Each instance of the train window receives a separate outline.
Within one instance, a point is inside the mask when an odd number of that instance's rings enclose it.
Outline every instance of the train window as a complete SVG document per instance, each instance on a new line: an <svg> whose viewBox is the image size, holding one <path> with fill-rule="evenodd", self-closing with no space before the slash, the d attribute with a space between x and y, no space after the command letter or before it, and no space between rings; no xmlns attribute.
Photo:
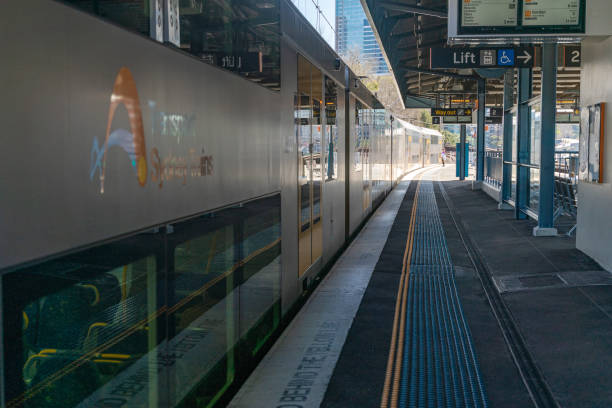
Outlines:
<svg viewBox="0 0 612 408"><path fill-rule="evenodd" d="M280 320L280 200L278 195L220 211L174 225L173 233L167 237L172 258L168 270L169 293L168 298L168 354L178 355L169 378L170 406L212 406L233 383L240 368L249 364L248 358L254 357L278 327ZM241 356L246 356L248 361L241 361ZM240 343L243 351L239 351Z"/></svg>
<svg viewBox="0 0 612 408"><path fill-rule="evenodd" d="M99 0L95 1L89 0L64 0L64 1L84 10L114 22L115 23L149 37L151 23L149 7L149 0L125 0L121 1L113 0Z"/></svg>
<svg viewBox="0 0 612 408"><path fill-rule="evenodd" d="M63 0L68 3L144 35L156 38L161 35L161 29L155 26L162 27L163 15L159 15L158 21L150 16L156 16L155 4L160 8L159 13L165 13L171 25L178 17L179 24L171 34L166 34L166 42L170 43L210 64L229 70L272 90L280 90L280 11L279 0L236 0L231 2L221 1L185 0L169 2L171 10L163 11L163 2L148 0Z"/></svg>
<svg viewBox="0 0 612 408"><path fill-rule="evenodd" d="M326 122L325 131L326 137L325 162L326 180L335 180L338 176L338 128L336 120L337 120L337 104L338 100L337 85L331 78L325 77L325 112Z"/></svg>
<svg viewBox="0 0 612 408"><path fill-rule="evenodd" d="M160 344L161 298L158 294L163 288L159 271L160 241L156 234L143 234L3 276L3 297L5 373L8 406L41 407L73 407L81 404L94 406L100 401L110 398L121 399L132 392L131 399L145 405L154 406L159 403L157 362L152 353ZM129 379L138 375L138 381Z"/></svg>
<svg viewBox="0 0 612 408"><path fill-rule="evenodd" d="M230 2L218 1L190 0L180 2L179 18L180 22L180 48L200 58L206 62L237 73L250 80L273 90L280 90L280 13L278 0L237 0Z"/></svg>
<svg viewBox="0 0 612 408"><path fill-rule="evenodd" d="M223 395L241 370L252 365L280 325L280 194L176 223L171 228L139 234L37 265L4 274L2 278L4 375L5 393L9 407L143 406L152 407L211 406Z"/></svg>

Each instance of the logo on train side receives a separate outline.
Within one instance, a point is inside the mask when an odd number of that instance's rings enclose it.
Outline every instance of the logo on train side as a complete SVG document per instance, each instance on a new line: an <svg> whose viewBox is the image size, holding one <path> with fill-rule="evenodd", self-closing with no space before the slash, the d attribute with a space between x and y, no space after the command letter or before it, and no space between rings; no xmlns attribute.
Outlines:
<svg viewBox="0 0 612 408"><path fill-rule="evenodd" d="M104 193L108 152L111 147L119 145L128 155L131 165L135 170L138 183L142 188L146 185L148 176L148 168L143 121L141 108L135 81L129 69L122 67L116 77L111 96L104 144L99 144L97 137L94 137L91 153L90 179L92 182L97 171L99 175L100 185L100 194ZM151 178L161 189L165 180L182 179L182 185L186 184L188 177L196 177L209 176L213 174L213 157L205 154L205 150L201 147L201 153L197 154L194 148L189 149L188 155L183 156L171 154L164 157L157 148L153 147L150 153L150 157L152 165ZM184 116L173 114L169 114L152 110L151 115L159 118L167 128L169 123L178 135L177 144L181 144L181 124ZM122 105L127 109L130 131L121 128L111 131L113 122L117 108ZM162 134L169 133L162 130Z"/></svg>
<svg viewBox="0 0 612 408"><path fill-rule="evenodd" d="M107 153L110 147L119 146L128 154L132 167L136 168L137 179L140 186L145 186L147 179L147 169L146 150L142 114L136 85L131 73L128 68L122 67L116 77L110 101L105 141L101 147L98 143L98 139L94 138L91 154L92 160L92 165L89 178L93 180L94 174L98 169L100 181L100 192L104 193ZM127 110L131 132L124 129L117 129L111 132L112 123L117 109L122 104Z"/></svg>

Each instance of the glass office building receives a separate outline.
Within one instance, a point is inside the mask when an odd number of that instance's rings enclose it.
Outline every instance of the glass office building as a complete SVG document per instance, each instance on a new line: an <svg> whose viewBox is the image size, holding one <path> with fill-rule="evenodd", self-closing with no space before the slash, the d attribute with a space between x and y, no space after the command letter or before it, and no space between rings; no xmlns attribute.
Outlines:
<svg viewBox="0 0 612 408"><path fill-rule="evenodd" d="M372 74L385 74L389 72L371 27L359 0L336 0L336 50L341 56L345 56L354 50L359 52L360 56L360 60L367 62Z"/></svg>

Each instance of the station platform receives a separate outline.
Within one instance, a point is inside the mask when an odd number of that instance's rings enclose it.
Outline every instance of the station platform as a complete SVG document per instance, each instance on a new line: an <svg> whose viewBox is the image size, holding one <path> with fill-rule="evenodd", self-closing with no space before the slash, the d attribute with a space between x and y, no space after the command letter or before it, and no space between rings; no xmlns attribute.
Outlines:
<svg viewBox="0 0 612 408"><path fill-rule="evenodd" d="M513 212L497 210L497 203L480 191L472 191L470 181L454 181L454 166L436 167L410 173L390 194L318 287L229 405L235 408L280 407L284 408L313 407L612 407L612 275L575 248L573 237L532 237L533 220L515 220Z"/></svg>

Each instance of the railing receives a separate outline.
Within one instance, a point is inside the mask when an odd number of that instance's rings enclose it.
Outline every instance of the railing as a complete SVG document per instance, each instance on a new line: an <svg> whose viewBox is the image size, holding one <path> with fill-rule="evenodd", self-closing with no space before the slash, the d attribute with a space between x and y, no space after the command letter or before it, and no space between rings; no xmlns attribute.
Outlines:
<svg viewBox="0 0 612 408"><path fill-rule="evenodd" d="M503 177L503 151L499 150L489 150L485 152L485 182L497 188L501 188Z"/></svg>
<svg viewBox="0 0 612 408"><path fill-rule="evenodd" d="M579 169L579 151L555 151L555 176L562 177L571 180L573 184L577 184L578 173Z"/></svg>

